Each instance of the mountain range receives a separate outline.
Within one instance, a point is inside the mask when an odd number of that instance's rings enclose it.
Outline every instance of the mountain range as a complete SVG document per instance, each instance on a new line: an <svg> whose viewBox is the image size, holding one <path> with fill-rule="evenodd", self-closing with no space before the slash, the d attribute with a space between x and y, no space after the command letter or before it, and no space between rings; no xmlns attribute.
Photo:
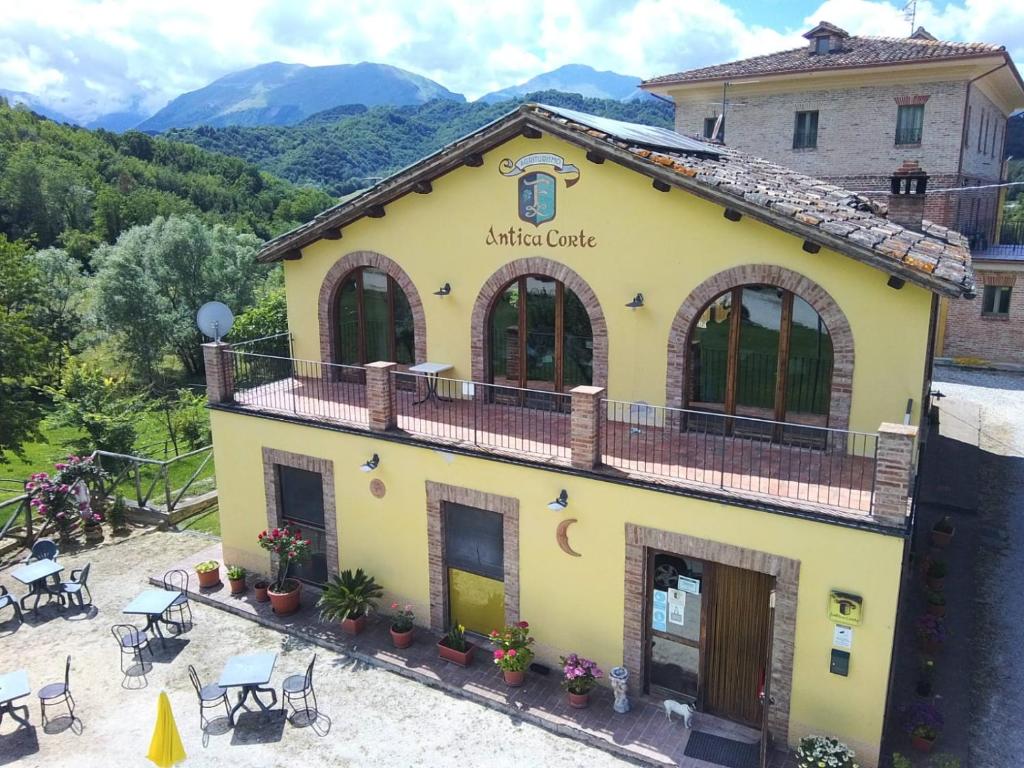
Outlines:
<svg viewBox="0 0 1024 768"><path fill-rule="evenodd" d="M139 96L121 111L78 120L33 94L0 90L11 104L23 104L32 111L59 122L77 123L91 129L101 128L118 133L132 128L154 134L174 128L278 125L292 125L335 108L416 105L439 99L463 103L467 98L432 80L394 66L370 62L312 67L300 64L273 62L228 74L199 89L178 96L154 114L148 116L139 108ZM497 103L529 93L552 90L589 97L622 101L638 98L651 98L636 88L641 79L579 64L569 64L539 75L523 83L485 94L476 101L487 104Z"/></svg>

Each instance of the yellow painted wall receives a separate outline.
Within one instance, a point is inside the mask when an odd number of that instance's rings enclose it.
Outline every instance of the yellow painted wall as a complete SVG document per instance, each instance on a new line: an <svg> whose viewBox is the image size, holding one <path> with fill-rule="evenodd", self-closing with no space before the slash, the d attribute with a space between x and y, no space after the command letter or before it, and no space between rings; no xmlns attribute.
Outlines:
<svg viewBox="0 0 1024 768"><path fill-rule="evenodd" d="M341 567L364 567L388 589L388 597L415 604L419 624L428 616L428 565L425 481L430 480L519 498L521 611L541 645L541 657L552 663L559 652L574 651L596 659L605 670L622 661L624 525L629 522L777 554L800 561L790 742L810 733L834 733L856 748L863 765L873 765L880 739L902 556L902 539L827 524L461 455L357 435L215 410L212 414L225 560L266 574L269 558L255 544L266 519L261 450L265 446L333 461ZM828 672L832 632L826 609L830 588L861 594L864 600L864 623L854 631L850 677L838 677ZM584 556L574 559L557 548L555 526L566 515L580 519L569 530L571 545ZM545 506L564 487L569 491L570 510L559 515ZM370 477L358 468L373 451L381 456L380 468ZM388 489L383 500L370 495L370 479L381 478Z"/></svg>
<svg viewBox="0 0 1024 768"><path fill-rule="evenodd" d="M375 250L400 263L418 288L426 314L428 360L455 364L454 377L471 378L470 321L473 304L484 282L507 261L538 255L566 264L582 276L596 292L609 326L609 397L664 404L668 333L674 316L689 293L706 278L728 267L753 263L777 264L801 273L823 286L841 306L851 325L856 344L851 425L853 429L874 431L882 421L902 421L907 398L919 400L926 354L930 293L910 284L898 292L887 287L884 273L824 248L814 256L801 250L801 239L745 217L739 224L724 220L721 207L676 189L664 194L653 189L648 178L610 162L595 166L574 145L546 136L539 140L515 139L486 154L482 168L462 168L434 181L431 195L411 194L389 205L384 219L364 218L344 228L343 240L322 240L304 248L302 260L285 262L289 317L297 357L319 360L318 296L324 276L337 259L354 250ZM498 172L500 160L545 151L557 153L581 169L580 182L568 189L560 179L556 220L536 228L517 219L517 181ZM491 225L497 230L522 227L524 231L576 233L582 230L596 238L595 249L487 246L484 241ZM633 312L623 306L638 292L645 294L646 307ZM452 284L452 294L442 299L431 294L446 281Z"/></svg>

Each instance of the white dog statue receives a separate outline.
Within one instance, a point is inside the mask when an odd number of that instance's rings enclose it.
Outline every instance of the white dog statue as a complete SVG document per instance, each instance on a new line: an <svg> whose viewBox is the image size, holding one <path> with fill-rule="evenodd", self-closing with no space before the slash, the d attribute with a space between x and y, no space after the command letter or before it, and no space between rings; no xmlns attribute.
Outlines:
<svg viewBox="0 0 1024 768"><path fill-rule="evenodd" d="M683 718L685 727L689 730L692 726L692 721L695 710L691 705L674 700L669 699L664 701L663 705L667 717L671 722L673 714L679 715Z"/></svg>

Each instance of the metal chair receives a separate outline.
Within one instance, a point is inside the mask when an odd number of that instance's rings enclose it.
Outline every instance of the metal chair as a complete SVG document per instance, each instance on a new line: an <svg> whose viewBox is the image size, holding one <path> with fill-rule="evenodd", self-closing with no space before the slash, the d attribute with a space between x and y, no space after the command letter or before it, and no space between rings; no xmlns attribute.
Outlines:
<svg viewBox="0 0 1024 768"><path fill-rule="evenodd" d="M86 564L85 568L72 570L70 581L61 582L58 597L62 606L64 602L64 596L67 595L69 606L72 600L76 600L80 608L84 608L85 604L83 600L83 591L88 598L88 604L92 604L91 592L88 590L87 582L91 566L91 564Z"/></svg>
<svg viewBox="0 0 1024 768"><path fill-rule="evenodd" d="M59 547L55 542L49 539L39 539L32 545L30 553L24 561L26 563L46 559L56 560L59 554Z"/></svg>
<svg viewBox="0 0 1024 768"><path fill-rule="evenodd" d="M304 675L300 674L287 677L282 684L282 707L287 713L287 707L290 703L296 716L300 710L293 701L301 697L303 706L301 711L305 712L307 717L307 724L312 725L318 717L318 706L313 685L313 672L316 659L315 653ZM312 709L308 706L310 697L313 704Z"/></svg>
<svg viewBox="0 0 1024 768"><path fill-rule="evenodd" d="M124 654L130 654L144 670L141 652L148 649L152 658L153 652L146 633L132 625L122 624L111 627L112 633L119 644L120 652L120 667L123 674L127 675L128 670L123 667Z"/></svg>
<svg viewBox="0 0 1024 768"><path fill-rule="evenodd" d="M0 585L0 610L9 607L13 608L14 614L20 624L24 622L23 615L19 604L17 598L10 594L5 586Z"/></svg>
<svg viewBox="0 0 1024 768"><path fill-rule="evenodd" d="M47 725L46 707L63 704L67 705L72 723L75 719L74 711L75 703L70 691L69 680L71 661L72 656L68 655L66 661L64 681L47 684L38 691L43 726Z"/></svg>
<svg viewBox="0 0 1024 768"><path fill-rule="evenodd" d="M203 686L193 665L188 665L189 677L196 691L200 708L200 723L201 731L205 731L209 721L205 718L205 709L224 705L229 720L231 716L230 706L227 690L213 683Z"/></svg>
<svg viewBox="0 0 1024 768"><path fill-rule="evenodd" d="M177 611L180 620L174 623L179 625L179 633L186 623L190 626L192 625L192 612L188 597L189 573L182 569L175 569L165 573L163 577L163 588L170 591L177 591L181 593L168 608L165 612L165 617L171 621L171 613ZM185 619L186 612L188 617L187 623Z"/></svg>

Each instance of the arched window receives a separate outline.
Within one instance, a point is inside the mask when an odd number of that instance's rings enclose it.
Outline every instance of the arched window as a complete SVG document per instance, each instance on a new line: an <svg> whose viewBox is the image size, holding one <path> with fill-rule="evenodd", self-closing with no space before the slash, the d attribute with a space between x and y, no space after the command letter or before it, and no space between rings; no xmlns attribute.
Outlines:
<svg viewBox="0 0 1024 768"><path fill-rule="evenodd" d="M578 385L591 385L593 378L593 334L590 319L585 307L576 294L561 282L546 276L530 275L516 278L497 294L489 312L489 380L495 384L559 392L567 391Z"/></svg>
<svg viewBox="0 0 1024 768"><path fill-rule="evenodd" d="M348 273L342 281L336 295L335 320L335 362L353 365L363 365L370 362L383 361L412 364L415 356L415 337L413 317L407 297L395 280L382 270L372 267L359 267Z"/></svg>
<svg viewBox="0 0 1024 768"><path fill-rule="evenodd" d="M821 317L808 303L790 291L770 285L747 285L733 288L717 296L703 309L690 331L686 399L689 408L822 426L828 423L833 365L833 347L829 331Z"/></svg>

